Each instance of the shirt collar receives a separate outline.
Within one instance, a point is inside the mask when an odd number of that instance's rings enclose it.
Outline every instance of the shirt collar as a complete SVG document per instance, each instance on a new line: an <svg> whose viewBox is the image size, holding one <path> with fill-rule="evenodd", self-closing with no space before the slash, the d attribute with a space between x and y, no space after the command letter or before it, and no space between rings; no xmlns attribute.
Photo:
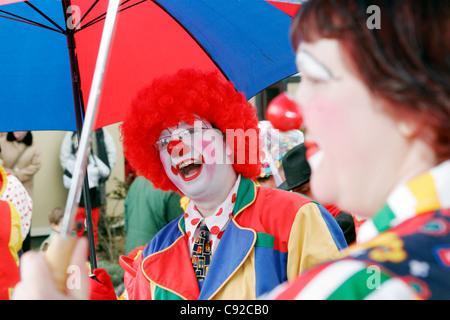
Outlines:
<svg viewBox="0 0 450 320"><path fill-rule="evenodd" d="M390 228L397 226L403 222L415 216L442 208L450 208L450 199L448 196L450 193L450 160L447 160L423 174L407 183L396 187L392 193L388 196L386 204L383 207L374 217L362 224L358 232L358 242L362 243L374 238L380 233Z"/></svg>
<svg viewBox="0 0 450 320"><path fill-rule="evenodd" d="M189 237L193 235L197 227L202 220L205 219L205 222L212 235L217 235L226 228L229 221L232 217L238 189L241 178L240 174L235 183L227 197L223 202L218 208L214 215L212 215L206 218L203 218L194 203L190 201L186 208L184 217L185 221L185 230Z"/></svg>

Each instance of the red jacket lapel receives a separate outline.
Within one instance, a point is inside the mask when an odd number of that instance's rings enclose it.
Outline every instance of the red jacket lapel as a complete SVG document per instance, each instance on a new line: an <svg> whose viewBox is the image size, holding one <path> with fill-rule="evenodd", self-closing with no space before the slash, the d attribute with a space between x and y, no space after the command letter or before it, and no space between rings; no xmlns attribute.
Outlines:
<svg viewBox="0 0 450 320"><path fill-rule="evenodd" d="M190 255L188 251L188 239L187 235L183 235L176 240L171 246L164 250L152 254L144 259L142 269L147 278L154 282L159 286L165 289L173 292L189 300L193 300L198 299L199 291L197 280L194 271L192 267Z"/></svg>

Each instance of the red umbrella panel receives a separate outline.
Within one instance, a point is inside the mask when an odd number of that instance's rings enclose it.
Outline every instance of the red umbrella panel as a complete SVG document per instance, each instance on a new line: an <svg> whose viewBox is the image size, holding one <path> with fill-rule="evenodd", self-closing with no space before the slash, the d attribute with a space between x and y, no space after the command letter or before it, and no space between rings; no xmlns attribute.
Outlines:
<svg viewBox="0 0 450 320"><path fill-rule="evenodd" d="M256 0L183 0L177 1L121 0L110 56L105 75L96 128L122 121L132 100L138 91L156 77L182 68L193 67L205 70L217 70L249 98L273 83L296 73L293 51L288 40L288 29L293 16L301 0L268 1ZM77 130L75 116L86 106L90 88L108 0L34 0L26 1L0 0L0 39L2 46L0 53L0 97L2 104L9 107L3 115L10 120L0 124L0 131L35 130ZM72 91L72 82L79 92Z"/></svg>

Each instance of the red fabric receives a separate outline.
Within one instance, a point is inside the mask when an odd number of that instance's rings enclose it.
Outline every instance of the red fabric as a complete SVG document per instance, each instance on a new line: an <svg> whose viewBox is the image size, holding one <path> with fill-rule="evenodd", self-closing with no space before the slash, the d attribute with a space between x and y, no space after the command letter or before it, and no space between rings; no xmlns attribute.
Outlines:
<svg viewBox="0 0 450 320"><path fill-rule="evenodd" d="M149 280L145 277L143 272L137 272L138 268L140 268L143 260L143 255L141 254L135 259L128 257L122 255L119 259L120 265L125 269L124 282L125 287L127 291L129 301L130 300L152 300L151 293L149 289L150 285Z"/></svg>
<svg viewBox="0 0 450 320"><path fill-rule="evenodd" d="M336 217L342 210L338 207L334 205L330 204L322 206L326 209L326 210L330 212L333 217L336 218Z"/></svg>
<svg viewBox="0 0 450 320"><path fill-rule="evenodd" d="M108 63L106 69L95 129L114 123L122 121L125 117L127 109L136 95L137 91L147 85L156 77L174 72L179 69L189 66L210 71L218 69L209 57L189 34L173 19L156 4L150 0L143 5L136 6L122 12L118 15ZM84 105L87 107L98 51L104 22L101 21L75 34L77 49L77 55L81 78L81 88L83 93ZM100 1L93 9L89 15L93 17L99 16L105 12L109 1ZM72 5L78 6L82 15L86 12L92 4L92 0L72 0ZM129 70L139 70L138 74L129 72ZM140 59L129 59L129 57L140 57ZM166 36L170 34L170 42ZM138 1L131 1L131 5Z"/></svg>
<svg viewBox="0 0 450 320"><path fill-rule="evenodd" d="M93 269L93 274L95 275L95 279L91 277L90 280L90 300L117 300L117 296L116 296L111 278L107 272L103 268Z"/></svg>
<svg viewBox="0 0 450 320"><path fill-rule="evenodd" d="M77 227L79 224L80 228L77 228L77 235L78 237L82 237L85 229L85 221L86 215L85 208L81 207L79 207L77 211L75 221L76 219ZM95 246L97 245L98 233L98 224L100 217L100 208L98 207L96 208L92 208L91 211L93 223L93 232L94 236Z"/></svg>
<svg viewBox="0 0 450 320"><path fill-rule="evenodd" d="M358 220L354 215L353 218L355 226L355 233L358 234L359 228L366 220L367 219L364 219Z"/></svg>
<svg viewBox="0 0 450 320"><path fill-rule="evenodd" d="M257 198L253 204L245 209L246 213L237 215L235 218L238 224L243 227L249 227L253 229L257 232L263 232L279 236L275 238L273 248L282 252L288 252L288 242L282 239L288 239L297 213L293 208L297 208L297 210L306 204L313 201L297 193L287 192L278 189L266 188L256 188ZM284 215L284 219L274 219L273 215L261 214L268 210L273 211L275 215L278 212L289 212L290 214ZM275 201L272 199L278 199Z"/></svg>
<svg viewBox="0 0 450 320"><path fill-rule="evenodd" d="M0 5L4 5L13 3L23 1L27 1L25 0L0 0Z"/></svg>
<svg viewBox="0 0 450 320"><path fill-rule="evenodd" d="M149 277L160 286L165 288L170 291L176 292L180 294L188 300L197 300L199 296L200 292L197 286L195 286L197 279L194 272L188 250L185 249L188 247L188 236L186 235L180 238L170 246L171 250L165 250L152 254L151 259L146 259L143 263L142 268ZM182 274L184 278L182 282L174 283L173 279L169 276L175 272ZM160 267L164 265L164 269Z"/></svg>
<svg viewBox="0 0 450 320"><path fill-rule="evenodd" d="M0 273L0 300L9 300L9 289L14 287L18 283L20 279L19 267L10 252L8 244L9 244L11 233L11 214L9 204L5 201L0 201Z"/></svg>
<svg viewBox="0 0 450 320"><path fill-rule="evenodd" d="M272 1L266 1L273 5L279 9L283 11L287 14L292 17L294 17L301 5L284 2Z"/></svg>

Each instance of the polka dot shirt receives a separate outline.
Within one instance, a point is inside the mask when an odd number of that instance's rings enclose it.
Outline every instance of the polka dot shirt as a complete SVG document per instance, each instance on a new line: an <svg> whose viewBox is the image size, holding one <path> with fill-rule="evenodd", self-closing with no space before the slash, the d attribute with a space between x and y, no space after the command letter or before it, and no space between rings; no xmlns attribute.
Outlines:
<svg viewBox="0 0 450 320"><path fill-rule="evenodd" d="M28 233L30 229L31 225L33 202L31 198L25 188L19 180L13 175L7 174L7 184L5 189L3 193L0 198L0 200L5 200L9 202L14 205L21 219L22 240L24 240Z"/></svg>
<svg viewBox="0 0 450 320"><path fill-rule="evenodd" d="M199 236L199 228L200 222L204 219L207 226L210 232L211 251L213 255L232 217L237 194L238 187L240 182L240 175L238 179L225 200L216 211L216 213L206 218L203 218L194 203L190 201L186 208L184 216L186 233L189 238L189 248L192 257L192 252L195 239Z"/></svg>

